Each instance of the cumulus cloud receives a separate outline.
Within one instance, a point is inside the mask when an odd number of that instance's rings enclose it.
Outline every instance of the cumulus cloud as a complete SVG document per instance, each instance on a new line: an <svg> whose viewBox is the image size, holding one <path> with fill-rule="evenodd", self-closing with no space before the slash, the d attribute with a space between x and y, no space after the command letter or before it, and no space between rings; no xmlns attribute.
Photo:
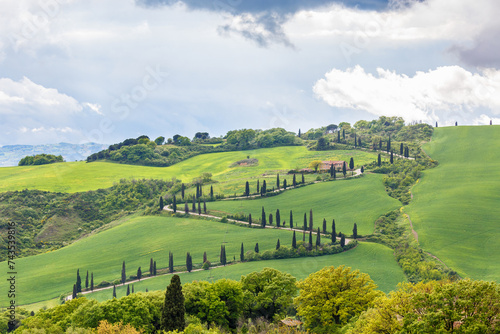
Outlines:
<svg viewBox="0 0 500 334"><path fill-rule="evenodd" d="M492 70L484 70L479 73L472 73L458 66L447 66L424 72L417 72L413 77L378 68L375 75L367 73L360 65L345 71L334 69L327 73L324 79L318 80L312 89L318 97L333 107L353 109L366 111L374 115L402 116L408 121L420 120L425 121L439 120L438 112L472 112L478 108L488 108L492 113L500 114L500 71Z"/></svg>
<svg viewBox="0 0 500 334"><path fill-rule="evenodd" d="M499 125L500 123L500 118L492 117L489 116L485 114L481 114L481 115L473 120L473 125L486 125L490 124L490 120L494 125Z"/></svg>

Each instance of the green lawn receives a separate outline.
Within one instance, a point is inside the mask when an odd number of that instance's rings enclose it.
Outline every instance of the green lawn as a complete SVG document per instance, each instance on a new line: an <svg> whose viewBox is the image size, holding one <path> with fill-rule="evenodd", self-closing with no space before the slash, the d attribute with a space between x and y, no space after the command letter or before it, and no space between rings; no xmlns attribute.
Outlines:
<svg viewBox="0 0 500 334"><path fill-rule="evenodd" d="M500 227L499 223L500 209L500 126L478 126L474 127L449 127L436 129L431 142L423 147L433 159L439 160L439 167L424 172L422 179L413 189L414 199L406 209L412 220L421 245L425 250L438 257L462 276L476 279L500 281Z"/></svg>
<svg viewBox="0 0 500 334"><path fill-rule="evenodd" d="M282 271L287 272L299 279L303 279L310 274L319 270L326 266L334 266L345 265L369 274L381 290L387 293L395 289L398 283L405 281L405 276L395 260L391 249L379 244L367 243L360 243L356 248L340 254L306 258L261 261L241 263L220 268L216 268L209 271L204 271L180 274L181 280L184 284L196 280L204 280L213 281L224 278L239 280L242 276L255 271L259 271L266 267L270 267ZM136 292L148 290L164 290L170 281L171 274L141 281L133 284ZM112 298L112 289L97 292L85 296L102 301ZM126 292L126 286L117 286L117 297L125 296Z"/></svg>
<svg viewBox="0 0 500 334"><path fill-rule="evenodd" d="M16 260L18 304L32 303L57 297L62 293L70 293L76 280L76 272L79 268L83 279L87 269L94 274L95 285L104 280L120 279L122 261L126 261L127 275L134 275L140 265L144 273L148 272L150 257L156 259L158 268L168 267L168 252L173 251L175 265L185 265L186 252L190 252L193 258L193 263L201 263L203 254L206 250L209 260L216 262L219 256L221 244L225 244L227 258L239 257L241 243L244 242L246 250L253 249L257 241L261 251L275 248L278 237L283 245L291 244L293 234L289 231L274 229L253 229L210 221L184 218L162 217L150 217L146 216L132 219L111 229L102 232L55 251ZM0 291L7 291L7 280L0 280ZM0 308L7 302L7 294L1 294L0 299ZM4 261L1 266L7 267Z"/></svg>
<svg viewBox="0 0 500 334"><path fill-rule="evenodd" d="M332 219L335 219L337 232L352 234L353 223L357 224L359 234L369 234L373 232L374 222L380 215L400 207L401 203L397 200L388 196L381 181L383 175L373 174L368 174L360 178L318 183L301 188L289 190L277 196L249 200L227 201L219 201L207 204L208 210L219 215L226 213L243 213L247 215L251 213L254 220L260 219L263 206L267 216L271 213L275 214L278 208L280 212L281 220L285 220L288 227L290 211L291 209L293 213L294 226L302 227L304 212L309 220L309 210L313 209L313 220L315 228L322 227L323 218L327 218L327 230L331 231Z"/></svg>
<svg viewBox="0 0 500 334"><path fill-rule="evenodd" d="M240 193L244 191L245 181L261 176L267 173L285 172L294 168L304 168L313 160L317 159L324 160L328 159L349 161L352 156L357 165L365 164L376 159L376 154L370 152L356 151L309 151L303 146L297 147L282 147L266 149L205 154L194 157L169 167L148 167L102 162L95 162L91 163L79 162L60 163L40 166L6 167L0 168L0 192L13 190L34 189L61 192L78 192L110 187L116 182L123 178L149 178L170 179L174 177L185 182L190 182L204 172L209 172L213 174L213 179L219 182L214 185L215 192L223 192L227 194ZM259 159L259 165L248 167L229 167L235 162L248 157ZM228 187L223 186L228 183Z"/></svg>

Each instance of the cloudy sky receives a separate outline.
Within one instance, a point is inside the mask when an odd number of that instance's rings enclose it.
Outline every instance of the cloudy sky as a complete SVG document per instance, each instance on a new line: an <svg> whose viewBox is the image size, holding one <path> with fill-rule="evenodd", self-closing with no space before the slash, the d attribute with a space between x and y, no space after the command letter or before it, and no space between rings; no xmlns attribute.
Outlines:
<svg viewBox="0 0 500 334"><path fill-rule="evenodd" d="M356 0L333 1L323 0L134 0L3 0L0 15L0 145L53 143L62 141L74 143L91 142L111 143L142 135L171 137L177 133L191 137L198 131L207 131L213 136L224 134L230 129L283 127L294 132L344 121L371 120L381 115L402 116L407 121L471 124L500 123L500 22L500 2L495 0Z"/></svg>

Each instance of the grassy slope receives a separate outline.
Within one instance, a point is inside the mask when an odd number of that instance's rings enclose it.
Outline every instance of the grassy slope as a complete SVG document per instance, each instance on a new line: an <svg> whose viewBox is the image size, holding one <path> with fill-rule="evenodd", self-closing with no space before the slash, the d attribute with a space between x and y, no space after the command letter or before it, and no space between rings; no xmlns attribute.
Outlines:
<svg viewBox="0 0 500 334"><path fill-rule="evenodd" d="M247 250L253 248L258 241L261 251L274 249L278 238L285 246L291 243L292 235L290 231L267 229L253 229L215 222L182 218L160 217L139 217L128 221L111 229L81 240L59 250L16 260L16 269L20 273L17 283L19 304L30 303L57 297L62 293L69 293L76 280L76 272L79 268L84 282L86 270L94 273L95 284L105 280L120 279L122 261L126 260L127 275L135 274L138 267L142 267L143 272L148 272L150 257L157 261L158 268L168 267L168 252L173 251L175 265L185 265L186 252L190 251L194 263L202 263L202 253L206 250L209 260L218 260L221 244L225 241L227 258L239 257L241 242L245 244ZM0 291L6 291L8 283L4 280L0 280ZM6 295L0 295L0 306L5 306Z"/></svg>
<svg viewBox="0 0 500 334"><path fill-rule="evenodd" d="M389 211L400 207L401 203L395 199L387 196L381 181L382 175L369 174L359 179L334 181L321 183L287 191L280 195L269 198L250 200L228 201L220 201L206 204L209 211L215 210L228 213L251 213L254 220L260 219L262 206L264 206L267 215L276 213L276 209L280 209L281 219L286 221L288 227L290 210L293 210L294 218L294 226L302 227L304 212L309 217L309 210L313 209L313 220L315 228L322 227L323 218L327 218L327 230L331 231L332 218L336 220L336 230L348 234L352 233L353 224L357 223L359 234L369 234L373 232L374 221L381 215Z"/></svg>
<svg viewBox="0 0 500 334"><path fill-rule="evenodd" d="M233 183L227 193L243 193L245 181L260 174L267 172L286 171L290 169L307 167L312 160L318 159L349 160L352 155L356 164L365 164L376 159L376 155L372 153L359 151L327 151L323 152L309 151L304 147L299 147L283 147L244 151L205 154L197 156L169 167L149 167L100 162L89 163L81 162L60 163L40 166L14 167L8 167L0 168L0 192L12 190L33 189L62 192L77 192L109 187L122 178L153 178L168 179L175 177L185 182L191 182L193 178L200 176L204 172L211 172L214 179L222 183ZM251 167L230 167L231 164L239 160L246 159L247 156L259 159L259 165ZM214 188L215 193L219 192L220 185L216 184Z"/></svg>
<svg viewBox="0 0 500 334"><path fill-rule="evenodd" d="M213 269L206 271L180 274L181 281L185 283L197 280L204 280L213 281L224 278L239 280L242 276L255 271L259 271L266 267L271 267L291 274L298 279L302 279L326 266L334 266L345 265L369 274L382 291L387 292L394 290L399 282L405 281L404 275L394 259L391 249L379 244L361 243L355 249L340 254L317 257L249 262ZM168 275L145 280L134 284L134 288L136 292L148 290L150 291L164 289L170 282L171 275ZM101 301L112 298L112 289L92 293L86 297ZM117 297L124 296L127 288L120 285L117 289Z"/></svg>
<svg viewBox="0 0 500 334"><path fill-rule="evenodd" d="M434 159L438 160L440 164L437 168L424 172L423 178L413 189L414 199L407 208L423 248L438 257L461 275L476 279L493 280L499 281L500 276L500 233L498 217L500 216L500 144L500 126L482 126L480 127L452 127L436 129L431 142L424 147L427 153Z"/></svg>

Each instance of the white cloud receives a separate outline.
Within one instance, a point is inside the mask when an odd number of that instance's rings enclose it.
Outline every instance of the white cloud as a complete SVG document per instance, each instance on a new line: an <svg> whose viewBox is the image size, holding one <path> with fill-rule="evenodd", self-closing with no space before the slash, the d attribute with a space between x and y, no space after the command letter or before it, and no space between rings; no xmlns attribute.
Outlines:
<svg viewBox="0 0 500 334"><path fill-rule="evenodd" d="M325 78L317 81L313 88L317 96L333 107L363 110L375 115L402 116L408 121L417 120L429 121L438 120L437 112L472 112L478 108L488 108L494 113L500 114L500 71L490 70L485 70L480 73L472 73L458 66L450 66L442 67L426 72L418 72L412 77L378 68L377 75L366 73L362 67L356 66L345 71L334 69L325 74Z"/></svg>
<svg viewBox="0 0 500 334"><path fill-rule="evenodd" d="M481 115L473 120L473 125L489 125L491 120L493 125L499 125L500 123L500 118L491 117L485 114L481 114Z"/></svg>

